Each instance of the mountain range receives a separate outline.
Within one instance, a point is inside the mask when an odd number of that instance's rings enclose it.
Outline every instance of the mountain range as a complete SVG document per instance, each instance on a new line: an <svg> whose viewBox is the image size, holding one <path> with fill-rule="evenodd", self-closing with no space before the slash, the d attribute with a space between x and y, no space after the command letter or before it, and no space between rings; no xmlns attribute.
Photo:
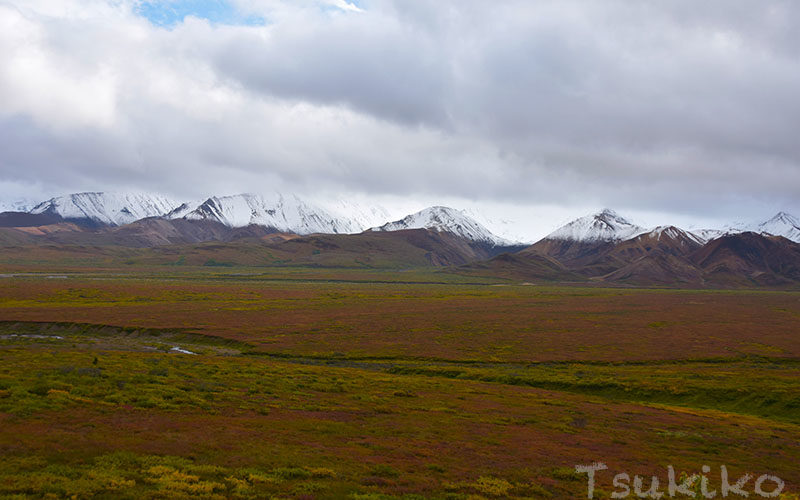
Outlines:
<svg viewBox="0 0 800 500"><path fill-rule="evenodd" d="M326 204L313 203L297 196L274 193L270 195L242 194L227 196L214 196L194 202L181 202L159 195L139 193L87 192L56 197L36 204L28 202L0 203L0 211L43 216L35 220L62 220L86 227L122 226L147 218L156 217L168 219L204 220L218 222L230 228L258 225L278 231L304 235L317 233L328 234L354 234L365 230L382 231L423 228L450 232L469 239L503 245L519 243L495 235L469 212L441 206L430 207L396 221L390 221L390 214L385 208L373 205L367 206L349 201L341 200ZM632 223L612 210L606 208L600 212L576 219L548 235L544 239L571 240L618 240L627 239L650 230ZM733 224L721 229L695 230L691 233L703 242L725 235L749 231L783 237L800 243L800 219L785 212L780 212L769 220L752 224Z"/></svg>
<svg viewBox="0 0 800 500"><path fill-rule="evenodd" d="M800 284L800 245L784 236L752 231L722 232L709 238L710 230L702 235L671 226L644 229L633 224L613 211L606 209L567 224L536 243L516 253L498 256L486 262L469 264L465 269L472 272L521 277L528 276L532 279L549 276L562 281L581 281L638 285L734 286L787 286ZM758 227L792 235L798 226L792 216L781 213Z"/></svg>
<svg viewBox="0 0 800 500"><path fill-rule="evenodd" d="M268 263L252 256L268 246L272 261L290 265L455 266L454 273L483 274L532 280L614 283L640 285L739 286L755 285L776 286L800 284L800 220L784 211L766 221L749 226L738 225L719 230L688 231L671 225L645 229L608 208L570 222L530 246L499 238L467 212L435 205L392 222L386 209L342 201L323 206L292 195L273 194L268 196L249 194L214 197L186 204L165 197L138 193L74 193L44 201L29 208L0 213L0 245L6 248L42 245L145 248L193 245L199 263L213 261L215 252L224 250L238 259L248 252L247 263Z"/></svg>

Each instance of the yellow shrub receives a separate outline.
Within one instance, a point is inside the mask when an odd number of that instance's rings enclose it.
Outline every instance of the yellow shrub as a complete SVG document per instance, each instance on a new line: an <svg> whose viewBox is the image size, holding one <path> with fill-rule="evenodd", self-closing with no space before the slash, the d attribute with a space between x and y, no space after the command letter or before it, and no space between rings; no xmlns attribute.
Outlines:
<svg viewBox="0 0 800 500"><path fill-rule="evenodd" d="M336 476L336 472L331 469L327 468L310 468L307 470L311 473L312 477L319 478L331 478Z"/></svg>
<svg viewBox="0 0 800 500"><path fill-rule="evenodd" d="M502 496L506 496L514 486L509 482L503 479L488 477L481 477L471 485L471 486L481 493L486 495L499 497Z"/></svg>

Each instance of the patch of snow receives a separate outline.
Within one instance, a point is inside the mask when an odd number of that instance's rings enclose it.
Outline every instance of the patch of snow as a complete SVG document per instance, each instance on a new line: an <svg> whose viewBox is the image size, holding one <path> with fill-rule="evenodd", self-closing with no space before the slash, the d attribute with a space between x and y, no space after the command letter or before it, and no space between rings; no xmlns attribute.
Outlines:
<svg viewBox="0 0 800 500"><path fill-rule="evenodd" d="M197 353L186 350L181 348L177 346L175 346L170 349L170 352L174 352L184 354L192 355L196 355Z"/></svg>

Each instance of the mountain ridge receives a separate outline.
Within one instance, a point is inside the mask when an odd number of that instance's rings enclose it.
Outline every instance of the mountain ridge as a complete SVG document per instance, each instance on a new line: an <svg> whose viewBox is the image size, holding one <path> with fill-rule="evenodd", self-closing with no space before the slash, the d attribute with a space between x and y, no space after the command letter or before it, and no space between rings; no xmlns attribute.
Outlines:
<svg viewBox="0 0 800 500"><path fill-rule="evenodd" d="M263 226L271 230L299 234L352 234L367 230L380 231L419 228L449 231L474 241L491 242L501 246L518 244L499 236L480 221L488 221L480 213L440 206L432 206L393 221L386 209L377 205L361 204L346 199L325 203L314 203L292 194L286 195L277 192L268 195L242 194L209 197L199 200L181 202L156 194L125 192L84 192L55 197L31 206L22 202L0 206L12 209L2 213L15 212L50 217L90 227L121 226L149 217L180 218L217 221L229 227ZM622 241L659 228L647 228L634 223L613 210L607 208L566 223L535 243L550 240L587 243ZM727 234L736 234L748 231L785 237L795 242L800 242L800 219L782 210L768 220L749 224L739 223L719 229L700 229L686 232L703 242L708 242ZM16 219L23 225L33 224L34 218L22 222L22 216L13 217L6 215L7 227Z"/></svg>

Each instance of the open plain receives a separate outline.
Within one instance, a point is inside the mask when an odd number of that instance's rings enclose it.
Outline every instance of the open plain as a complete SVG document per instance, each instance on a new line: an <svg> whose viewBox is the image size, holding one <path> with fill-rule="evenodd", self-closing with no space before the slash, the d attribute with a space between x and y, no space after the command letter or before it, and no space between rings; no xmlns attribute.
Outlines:
<svg viewBox="0 0 800 500"><path fill-rule="evenodd" d="M722 464L734 480L744 474L772 474L785 481L785 494L800 488L800 292L639 289L519 284L500 279L477 279L429 269L394 271L293 268L143 267L8 271L0 286L0 495L9 497L206 498L586 498L586 475L575 473L575 466L603 462L610 470L598 473L595 498L609 498L615 473L645 476L645 490L655 474L666 492L668 466L690 475L710 466L709 483L719 490Z"/></svg>

